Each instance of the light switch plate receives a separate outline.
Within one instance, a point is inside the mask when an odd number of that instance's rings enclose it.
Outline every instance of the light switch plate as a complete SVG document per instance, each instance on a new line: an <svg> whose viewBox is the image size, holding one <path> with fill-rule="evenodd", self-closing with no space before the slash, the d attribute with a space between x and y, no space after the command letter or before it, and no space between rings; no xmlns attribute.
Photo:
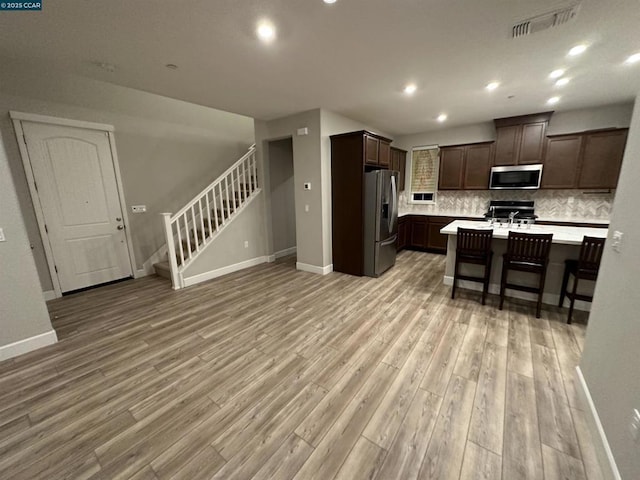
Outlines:
<svg viewBox="0 0 640 480"><path fill-rule="evenodd" d="M135 205L130 207L133 213L145 213L146 211L146 205Z"/></svg>
<svg viewBox="0 0 640 480"><path fill-rule="evenodd" d="M305 182L304 185L304 190L311 190L311 182Z"/></svg>
<svg viewBox="0 0 640 480"><path fill-rule="evenodd" d="M4 235L4 233L2 228L0 228L0 242L2 242L6 241L6 239Z"/></svg>
<svg viewBox="0 0 640 480"><path fill-rule="evenodd" d="M614 251L619 253L621 251L622 245L623 236L623 232L618 231L614 231L612 239L612 248Z"/></svg>

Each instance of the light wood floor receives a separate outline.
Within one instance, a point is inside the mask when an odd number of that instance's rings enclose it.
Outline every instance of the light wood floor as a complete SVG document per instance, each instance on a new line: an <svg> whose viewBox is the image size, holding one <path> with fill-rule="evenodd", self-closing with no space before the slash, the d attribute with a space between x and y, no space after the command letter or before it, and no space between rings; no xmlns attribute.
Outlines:
<svg viewBox="0 0 640 480"><path fill-rule="evenodd" d="M449 288L442 285L444 256L405 251L400 254L396 267L379 279L359 278L335 273L322 276L295 271L292 260L263 265L174 293L165 279L154 277L112 285L50 302L49 307L60 343L0 364L0 479L121 478L150 479L180 478L187 479L416 479L601 479L594 450L577 398L573 370L579 359L586 329L581 325L566 326L564 313L547 309L538 321L529 304L508 302L504 311L498 311L495 297L483 308L475 292L460 291L460 298L452 301Z"/></svg>

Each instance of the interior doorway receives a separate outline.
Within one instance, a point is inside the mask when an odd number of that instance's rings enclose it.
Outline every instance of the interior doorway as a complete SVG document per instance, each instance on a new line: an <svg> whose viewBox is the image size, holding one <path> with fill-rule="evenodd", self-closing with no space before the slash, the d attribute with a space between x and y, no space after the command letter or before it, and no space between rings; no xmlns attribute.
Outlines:
<svg viewBox="0 0 640 480"><path fill-rule="evenodd" d="M126 278L133 277L133 262L130 236L126 230L127 220L112 133L107 126L22 114L13 116L23 161L56 295Z"/></svg>
<svg viewBox="0 0 640 480"><path fill-rule="evenodd" d="M295 268L296 238L295 207L294 180L293 147L292 138L287 138L268 142L269 174L269 186L271 202L271 224L274 255L277 261L292 261Z"/></svg>

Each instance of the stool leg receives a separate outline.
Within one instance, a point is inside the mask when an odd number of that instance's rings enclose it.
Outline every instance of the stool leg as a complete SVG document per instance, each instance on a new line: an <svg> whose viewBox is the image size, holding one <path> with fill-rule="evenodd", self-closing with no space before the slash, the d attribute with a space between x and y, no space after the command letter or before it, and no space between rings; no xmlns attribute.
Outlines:
<svg viewBox="0 0 640 480"><path fill-rule="evenodd" d="M457 256L456 256L453 281L451 297L453 299L455 298L456 284L457 278L458 276L459 264Z"/></svg>
<svg viewBox="0 0 640 480"><path fill-rule="evenodd" d="M567 288L570 272L569 266L565 264L565 269L563 277L561 290L560 295L559 307L563 307L565 297L567 292Z"/></svg>
<svg viewBox="0 0 640 480"><path fill-rule="evenodd" d="M503 260L503 262L502 273L501 278L500 297L499 310L502 310L504 301L506 287L508 268L509 265L507 261Z"/></svg>
<svg viewBox="0 0 640 480"><path fill-rule="evenodd" d="M491 268L491 263L492 259L490 255L485 266L485 275L483 288L482 299L482 305L486 305L486 298L488 291L490 278Z"/></svg>
<svg viewBox="0 0 640 480"><path fill-rule="evenodd" d="M539 289L537 305L536 312L536 318L540 318L541 314L541 308L544 289L544 286L546 277L547 267L549 265L545 265L540 275Z"/></svg>
<svg viewBox="0 0 640 480"><path fill-rule="evenodd" d="M568 317L567 323L570 324L572 323L572 316L574 308L575 297L577 292L578 277L577 273L574 277L574 281L572 290L572 294L570 297L570 303Z"/></svg>

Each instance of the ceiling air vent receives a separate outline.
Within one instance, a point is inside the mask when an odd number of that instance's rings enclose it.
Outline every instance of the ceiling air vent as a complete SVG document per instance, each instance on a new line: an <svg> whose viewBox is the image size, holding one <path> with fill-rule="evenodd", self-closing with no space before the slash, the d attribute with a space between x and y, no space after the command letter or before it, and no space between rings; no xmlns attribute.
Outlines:
<svg viewBox="0 0 640 480"><path fill-rule="evenodd" d="M571 20L577 15L580 5L581 4L574 4L574 5L550 12L525 20L513 26L512 31L512 37L516 38L532 34L554 27L564 24Z"/></svg>

